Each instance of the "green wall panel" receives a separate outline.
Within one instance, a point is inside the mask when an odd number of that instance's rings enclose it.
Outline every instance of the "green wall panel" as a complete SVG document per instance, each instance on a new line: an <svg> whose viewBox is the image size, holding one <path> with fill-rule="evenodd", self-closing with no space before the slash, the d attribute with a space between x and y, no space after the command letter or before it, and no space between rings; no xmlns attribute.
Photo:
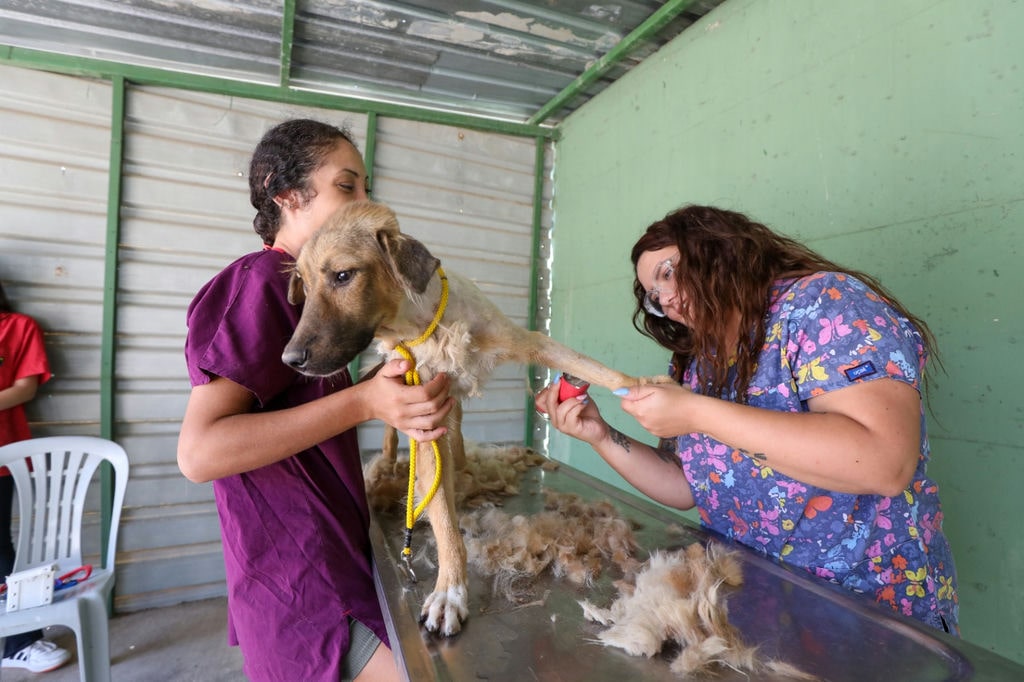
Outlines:
<svg viewBox="0 0 1024 682"><path fill-rule="evenodd" d="M1019 265L1024 242L1024 87L1024 3L995 0L944 4L915 0L832 3L808 0L729 0L568 119L556 149L551 335L624 371L641 374L662 373L667 355L632 329L628 251L647 223L686 203L711 203L745 212L817 248L835 260L875 274L934 329L947 372L933 372L930 390L933 474L942 488L947 526L960 571L964 637L1024 663L1024 602L1013 582L1024 574L1024 540L1017 529L1024 505L1013 487L1024 478L1024 417L1017 387L1024 384L1024 365L1015 351L1024 339L1024 269ZM548 446L552 455L619 485L626 485L586 447L554 433ZM594 398L612 424L635 437L643 433L606 391L594 390Z"/></svg>

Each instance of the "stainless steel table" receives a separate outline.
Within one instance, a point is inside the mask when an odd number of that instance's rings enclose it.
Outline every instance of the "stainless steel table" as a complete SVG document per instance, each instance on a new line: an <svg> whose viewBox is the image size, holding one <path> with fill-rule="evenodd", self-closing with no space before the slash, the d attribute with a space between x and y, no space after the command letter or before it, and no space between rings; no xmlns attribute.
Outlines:
<svg viewBox="0 0 1024 682"><path fill-rule="evenodd" d="M459 634L450 639L427 633L418 623L423 598L432 590L437 571L416 563L417 583L408 583L400 567L404 514L379 513L372 518L371 531L378 586L393 648L409 680L590 682L636 680L679 680L669 669L670 657L639 658L594 642L602 626L585 620L578 602L584 599L605 607L617 596L611 581L621 576L613 565L592 588L580 588L544 573L532 585L540 605L519 606L492 592L492 579L470 571L470 615ZM764 656L780 659L829 681L893 680L901 682L951 680L1024 680L1024 666L890 612L845 590L783 566L740 546L745 585L729 595L729 616L748 644L757 644ZM563 464L555 472L533 468L525 474L519 496L505 498L503 509L511 514L532 514L543 510L543 489L577 494L586 501L607 500L637 525L642 560L653 549L674 550L695 541L722 540L645 499L630 494ZM727 670L714 679L750 682L749 676ZM414 538L417 547L426 541L429 525L419 522Z"/></svg>

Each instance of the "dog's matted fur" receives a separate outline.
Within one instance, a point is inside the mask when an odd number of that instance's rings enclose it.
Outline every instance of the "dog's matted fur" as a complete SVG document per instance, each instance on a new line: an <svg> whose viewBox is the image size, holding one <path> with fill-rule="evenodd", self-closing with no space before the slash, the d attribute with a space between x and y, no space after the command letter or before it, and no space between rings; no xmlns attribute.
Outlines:
<svg viewBox="0 0 1024 682"><path fill-rule="evenodd" d="M289 300L304 303L301 319L282 356L285 362L305 374L327 376L342 370L375 339L382 356L397 357L396 345L419 338L432 322L443 291L438 273L440 263L421 242L401 232L395 214L385 205L373 202L356 202L346 205L325 222L301 250L290 285ZM469 280L453 272L447 272L449 292L445 313L431 336L410 349L423 382L443 371L451 376L451 394L458 400L476 394L497 365L507 362L538 365L570 373L594 385L614 389L670 380L666 377L637 378L618 372L541 334L515 325ZM448 433L438 444L443 462L441 484L426 510L438 547L438 575L434 590L424 602L422 615L426 628L449 636L458 632L468 613L466 551L457 523L454 502L454 470L462 468L465 458L460 426L461 406L452 409L446 424ZM417 495L424 497L434 477L434 458L429 444L419 444L416 472ZM396 447L395 431L389 429L384 451L394 460Z"/></svg>

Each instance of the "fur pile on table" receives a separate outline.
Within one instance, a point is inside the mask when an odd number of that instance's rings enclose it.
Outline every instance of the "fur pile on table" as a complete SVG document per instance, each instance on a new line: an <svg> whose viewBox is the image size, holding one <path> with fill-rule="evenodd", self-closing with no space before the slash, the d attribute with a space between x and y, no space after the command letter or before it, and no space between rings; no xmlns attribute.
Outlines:
<svg viewBox="0 0 1024 682"><path fill-rule="evenodd" d="M467 550L469 564L485 575L495 576L496 591L503 591L508 601L520 602L524 598L515 590L516 585L549 570L557 578L565 578L575 585L589 587L599 578L609 562L618 567L623 575L634 574L641 565L634 555L638 548L631 523L618 515L614 507L608 502L584 502L576 495L545 490L545 510L529 515L511 515L498 508L486 507L464 514L460 519Z"/></svg>
<svg viewBox="0 0 1024 682"><path fill-rule="evenodd" d="M619 515L615 507L606 501L586 502L576 495L545 490L545 510L529 515L511 515L499 508L501 498L518 494L522 474L535 465L555 469L558 465L526 447L481 445L466 442L466 468L458 473L456 499L470 567L494 580L494 591L514 604L523 605L531 598L530 581L546 571L579 587L589 587L613 564L623 576L614 582L619 595L606 609L581 600L584 617L607 627L596 636L599 644L621 648L629 654L651 657L666 651L679 651L671 663L671 670L679 676L712 674L726 667L744 673L794 679L816 679L784 662L759 658L756 647L745 646L739 632L728 622L727 594L743 585L741 565L736 552L715 544L692 544L678 551L654 551L644 563L635 556L638 549L633 524ZM378 455L363 469L370 503L377 511L396 511L404 508L408 483L408 459L386 462ZM425 560L426 545L417 560Z"/></svg>
<svg viewBox="0 0 1024 682"><path fill-rule="evenodd" d="M735 551L724 549L719 545L692 543L684 549L670 552L654 551L630 585L620 585L620 596L607 608L600 608L587 601L580 602L586 618L609 627L596 637L603 645L618 647L631 654L651 657L662 651L667 643L674 643L680 651L671 663L672 672L682 676L713 672L718 665L741 672L800 679L817 679L786 663L759 658L757 648L744 644L738 630L728 622L726 599L729 588L738 588L743 582L741 564Z"/></svg>

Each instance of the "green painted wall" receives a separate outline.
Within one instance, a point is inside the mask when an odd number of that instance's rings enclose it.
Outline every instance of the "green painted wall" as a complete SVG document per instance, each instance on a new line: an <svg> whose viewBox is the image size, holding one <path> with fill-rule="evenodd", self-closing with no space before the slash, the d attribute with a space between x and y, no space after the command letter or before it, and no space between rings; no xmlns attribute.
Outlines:
<svg viewBox="0 0 1024 682"><path fill-rule="evenodd" d="M812 245L834 259L875 274L936 331L947 372L934 375L931 398L932 473L941 486L948 530L958 562L963 632L966 639L1024 663L1024 601L1017 583L1024 576L1023 495L1018 491L1024 479L1024 421L1018 387L1024 384L1024 364L1016 352L1024 334L1024 69L1024 2L978 0L968 3L874 0L851 2L730 0L567 120L556 152L552 335L624 371L641 374L662 373L667 356L632 329L628 251L647 223L686 202L712 203L745 212ZM625 484L588 449L555 433L549 445L552 455L614 483ZM607 392L593 391L608 420L632 435L644 435Z"/></svg>

